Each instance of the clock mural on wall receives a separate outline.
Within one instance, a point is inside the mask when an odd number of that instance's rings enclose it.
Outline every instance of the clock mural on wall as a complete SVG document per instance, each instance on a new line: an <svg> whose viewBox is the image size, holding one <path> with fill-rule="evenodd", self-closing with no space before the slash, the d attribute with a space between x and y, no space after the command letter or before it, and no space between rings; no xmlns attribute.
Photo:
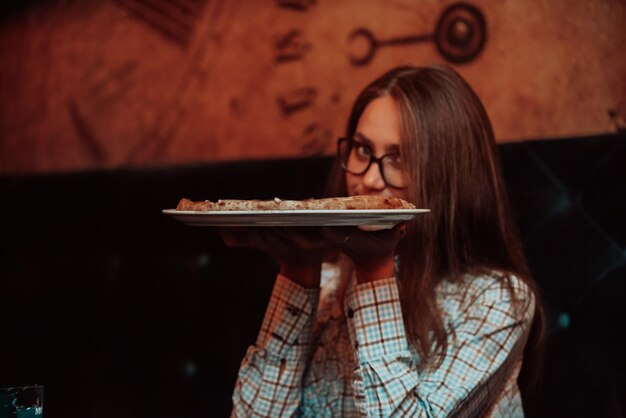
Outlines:
<svg viewBox="0 0 626 418"><path fill-rule="evenodd" d="M474 86L490 114L498 141L571 136L613 131L616 125L606 111L625 101L624 57L614 53L614 45L626 42L621 22L626 18L626 3L604 0L599 2L549 3L531 0L525 2L429 0L258 0L114 0L94 2L69 2L49 0L36 3L21 15L1 23L0 40L1 85L0 94L0 173L39 172L308 156L334 153L335 138L343 134L352 101L365 84L395 65L451 64Z"/></svg>

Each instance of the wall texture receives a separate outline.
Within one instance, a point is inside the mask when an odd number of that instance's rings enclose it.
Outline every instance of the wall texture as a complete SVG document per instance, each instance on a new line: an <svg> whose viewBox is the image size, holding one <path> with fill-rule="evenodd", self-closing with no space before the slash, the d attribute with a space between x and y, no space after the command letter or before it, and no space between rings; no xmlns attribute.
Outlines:
<svg viewBox="0 0 626 418"><path fill-rule="evenodd" d="M292 0L258 1L166 0L67 1L35 1L4 14L0 28L0 174L34 173L284 157L301 157L332 154L336 136L341 135L353 96L370 80L395 64L450 63L470 81L486 104L499 141L591 135L616 131L626 107L626 55L615 52L626 43L626 1L473 0L469 3L433 0L362 1Z"/></svg>

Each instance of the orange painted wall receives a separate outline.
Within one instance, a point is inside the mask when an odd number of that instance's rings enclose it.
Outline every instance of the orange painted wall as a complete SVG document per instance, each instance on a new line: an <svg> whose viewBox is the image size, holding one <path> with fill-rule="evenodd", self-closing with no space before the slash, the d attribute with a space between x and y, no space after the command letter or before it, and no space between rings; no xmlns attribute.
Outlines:
<svg viewBox="0 0 626 418"><path fill-rule="evenodd" d="M336 136L341 135L352 99L369 80L396 64L450 63L473 84L487 107L499 141L557 138L613 132L626 107L626 55L619 51L626 42L626 2L610 0L527 0L523 1L471 0L484 22L485 44L471 46L477 35L476 17L463 8L450 15L451 1L276 0L272 1L163 0L72 1L40 1L0 20L0 174L38 173L208 162L245 159L306 156L333 153ZM475 52L466 62L457 63L438 48L434 36L453 29ZM363 28L380 41L422 36L422 42L377 47L369 63L356 66L350 59L365 57L368 38L354 33ZM445 18L459 18L467 24L451 28Z"/></svg>

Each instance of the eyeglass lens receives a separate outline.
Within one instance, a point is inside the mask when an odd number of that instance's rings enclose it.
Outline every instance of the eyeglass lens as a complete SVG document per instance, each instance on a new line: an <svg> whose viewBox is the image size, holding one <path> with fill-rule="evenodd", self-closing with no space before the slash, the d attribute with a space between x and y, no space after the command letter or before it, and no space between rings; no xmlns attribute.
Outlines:
<svg viewBox="0 0 626 418"><path fill-rule="evenodd" d="M406 180L406 174L402 163L398 154L387 154L378 159L373 155L371 149L366 145L350 138L346 138L339 141L339 154L343 168L347 171L353 174L358 175L364 174L369 168L374 161L380 160L381 175L386 183L390 186L400 188L405 186Z"/></svg>

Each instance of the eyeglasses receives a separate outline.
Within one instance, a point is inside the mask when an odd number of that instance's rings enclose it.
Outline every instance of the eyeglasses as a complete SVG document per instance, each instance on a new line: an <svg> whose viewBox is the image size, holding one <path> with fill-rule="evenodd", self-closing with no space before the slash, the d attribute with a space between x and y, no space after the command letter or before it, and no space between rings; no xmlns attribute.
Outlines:
<svg viewBox="0 0 626 418"><path fill-rule="evenodd" d="M361 175L367 172L373 163L377 163L382 178L386 185L399 189L403 189L407 187L407 175L404 163L398 153L392 153L377 157L374 156L371 149L367 144L358 141L352 138L339 138L338 143L338 156L343 170L354 175Z"/></svg>

